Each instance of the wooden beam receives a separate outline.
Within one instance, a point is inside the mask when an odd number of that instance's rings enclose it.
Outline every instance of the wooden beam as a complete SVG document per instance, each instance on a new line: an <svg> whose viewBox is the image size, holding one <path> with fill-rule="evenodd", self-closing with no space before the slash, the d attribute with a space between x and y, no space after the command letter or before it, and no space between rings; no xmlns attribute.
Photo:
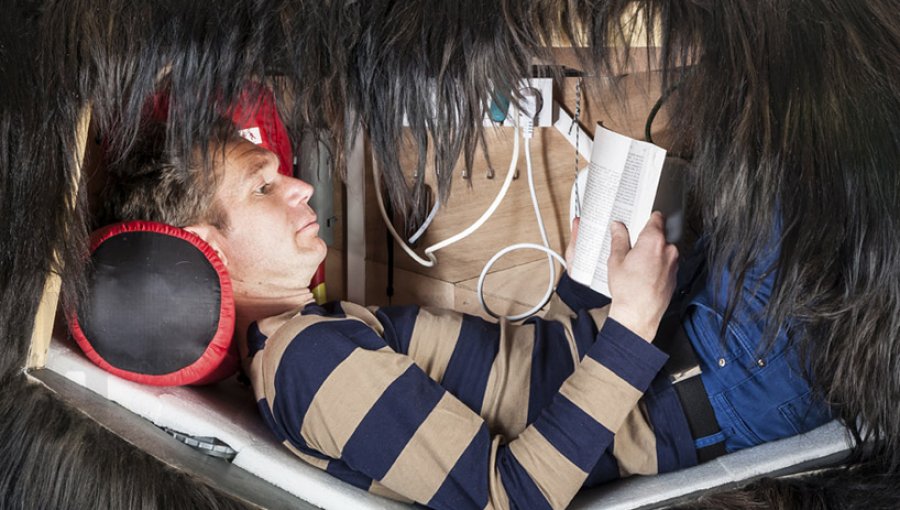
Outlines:
<svg viewBox="0 0 900 510"><path fill-rule="evenodd" d="M356 129L355 142L352 147L347 161L346 202L347 211L345 224L346 230L346 243L345 248L347 257L346 274L346 287L348 300L355 303L366 303L366 212L365 207L366 183L365 136L357 124L349 128Z"/></svg>
<svg viewBox="0 0 900 510"><path fill-rule="evenodd" d="M41 301L35 318L28 358L26 364L26 369L40 368L45 365L47 353L50 344L59 298L61 286L61 278L58 273L50 271L47 276ZM86 147L91 117L91 106L85 106L80 115L75 131L75 139L76 143L74 156L75 170L73 174L72 192L68 199L67 211L74 211L76 206L76 199L80 182ZM59 260L59 252L55 250L53 256L55 261Z"/></svg>

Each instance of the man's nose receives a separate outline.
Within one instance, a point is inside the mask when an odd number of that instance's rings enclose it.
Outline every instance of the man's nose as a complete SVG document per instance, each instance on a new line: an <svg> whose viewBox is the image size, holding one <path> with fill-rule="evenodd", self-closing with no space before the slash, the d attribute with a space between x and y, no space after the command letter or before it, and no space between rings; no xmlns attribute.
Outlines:
<svg viewBox="0 0 900 510"><path fill-rule="evenodd" d="M286 177L287 198L290 205L297 205L307 203L313 194L314 188L309 184L299 179L292 177Z"/></svg>

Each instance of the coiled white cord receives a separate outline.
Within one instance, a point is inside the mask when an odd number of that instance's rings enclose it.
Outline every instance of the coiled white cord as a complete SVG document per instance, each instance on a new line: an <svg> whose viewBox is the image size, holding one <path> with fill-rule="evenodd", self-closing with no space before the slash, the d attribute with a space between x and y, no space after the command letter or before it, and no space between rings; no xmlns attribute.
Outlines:
<svg viewBox="0 0 900 510"><path fill-rule="evenodd" d="M530 121L525 128L525 152L528 182L532 203L543 244L527 243L519 243L508 246L497 252L484 266L477 282L477 294L479 302L486 313L498 319L504 317L512 322L527 318L541 310L549 301L553 293L556 281L556 270L554 259L560 263L563 268L567 267L564 258L550 248L547 234L540 210L534 183L533 170L530 151L530 135L532 130ZM547 290L537 305L525 312L516 315L502 316L490 309L484 298L483 288L486 276L489 270L498 259L506 254L519 249L533 249L545 252L547 256L550 273Z"/></svg>
<svg viewBox="0 0 900 510"><path fill-rule="evenodd" d="M563 257L549 247L549 241L541 214L534 184L533 171L530 149L530 141L533 131L533 123L529 120L524 129L525 149L528 184L534 210L543 244L529 243L516 243L500 250L486 263L479 277L477 291L479 302L486 313L496 318L506 317L509 321L517 321L531 316L544 307L551 297L555 286L556 270L554 259L565 268L566 263ZM483 286L488 271L499 258L510 252L519 249L535 249L547 253L550 276L547 290L538 304L526 312L511 316L501 316L490 309L484 299ZM376 160L373 164L373 176L376 189L376 201L387 228L400 247L415 261L425 267L433 267L437 262L435 252L451 245L467 237L479 228L491 217L505 197L514 178L519 157L519 136L520 132L519 117L517 111L512 156L505 180L495 199L480 217L464 230L451 237L425 248L424 252L426 259L418 255L397 232L387 214L382 197L380 170ZM415 242L424 232L435 216L439 206L438 200L423 225L410 239L410 243Z"/></svg>

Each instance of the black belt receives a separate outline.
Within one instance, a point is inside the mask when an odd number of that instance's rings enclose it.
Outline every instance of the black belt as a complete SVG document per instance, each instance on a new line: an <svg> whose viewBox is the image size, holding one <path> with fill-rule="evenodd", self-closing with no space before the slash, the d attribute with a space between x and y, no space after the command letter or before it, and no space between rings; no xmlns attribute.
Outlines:
<svg viewBox="0 0 900 510"><path fill-rule="evenodd" d="M678 246L683 255L679 263L676 292L660 324L654 344L670 357L663 369L673 386L685 414L691 435L694 441L720 433L720 428L701 377L701 370L693 346L682 325L690 302L703 288L707 281L705 247L702 242L691 247ZM696 449L699 462L704 462L726 454L724 440Z"/></svg>
<svg viewBox="0 0 900 510"><path fill-rule="evenodd" d="M714 435L720 432L720 428L701 377L701 370L691 342L682 325L682 313L673 313L663 318L654 344L669 355L669 359L663 370L669 376L684 411L691 434L694 440ZM698 462L704 462L726 454L724 440L713 444L697 448Z"/></svg>

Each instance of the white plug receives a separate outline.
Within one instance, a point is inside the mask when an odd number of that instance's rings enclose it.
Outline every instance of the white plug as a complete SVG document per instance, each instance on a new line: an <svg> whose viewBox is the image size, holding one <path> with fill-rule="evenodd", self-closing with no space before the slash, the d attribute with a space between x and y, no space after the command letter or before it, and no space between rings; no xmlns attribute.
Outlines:
<svg viewBox="0 0 900 510"><path fill-rule="evenodd" d="M543 107L543 99L541 91L533 87L525 87L519 90L521 98L519 102L519 122L523 132L523 137L528 139L532 138L535 122Z"/></svg>

